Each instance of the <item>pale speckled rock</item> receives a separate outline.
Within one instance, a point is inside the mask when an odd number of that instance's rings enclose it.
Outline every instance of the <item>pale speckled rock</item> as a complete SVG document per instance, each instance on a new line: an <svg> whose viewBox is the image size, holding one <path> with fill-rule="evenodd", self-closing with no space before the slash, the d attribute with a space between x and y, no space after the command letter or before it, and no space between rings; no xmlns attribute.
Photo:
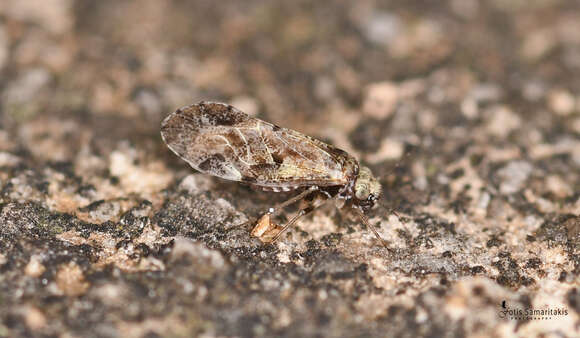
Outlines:
<svg viewBox="0 0 580 338"><path fill-rule="evenodd" d="M399 17L391 13L385 12L380 12L376 13L372 13L369 18L365 19L363 29L364 29L365 37L370 41L376 44L387 47L400 33L401 27L401 23Z"/></svg>
<svg viewBox="0 0 580 338"><path fill-rule="evenodd" d="M497 174L501 179L500 188L500 192L504 194L512 194L520 190L523 186L527 179L531 173L533 168L531 164L527 162L523 161L512 161L498 171Z"/></svg>
<svg viewBox="0 0 580 338"><path fill-rule="evenodd" d="M37 68L24 71L15 81L11 82L9 87L2 92L3 106L8 112L23 114L18 111L29 108L25 108L34 104L34 98L38 96L42 90L46 88L51 78L51 74L46 70L42 68Z"/></svg>
<svg viewBox="0 0 580 338"><path fill-rule="evenodd" d="M487 127L490 134L494 136L503 138L507 137L510 133L521 125L521 120L519 116L514 113L511 109L505 106L497 106L486 112L488 121Z"/></svg>
<svg viewBox="0 0 580 338"><path fill-rule="evenodd" d="M580 235L580 156L577 83L579 5L556 2L466 1L379 4L374 2L234 2L77 2L61 1L0 1L0 139L0 336L19 337L217 337L343 337L576 336L580 318L579 259ZM371 168L383 186L383 195L367 216L388 245L385 249L352 212L337 209L332 201L304 217L272 246L249 236L254 223L268 208L291 197L292 193L269 193L195 172L161 143L159 122L173 110L202 100L226 101L259 118L297 130L342 148ZM547 320L502 318L503 310L565 308L567 315ZM283 224L305 203L288 207L271 221Z"/></svg>
<svg viewBox="0 0 580 338"><path fill-rule="evenodd" d="M55 34L63 34L69 32L73 24L73 18L71 14L72 4L71 0L53 0L49 1L35 0L27 1L23 2L15 0L8 0L3 6L3 11L12 18L21 21L30 22L39 24L44 28Z"/></svg>
<svg viewBox="0 0 580 338"><path fill-rule="evenodd" d="M396 84L389 82L382 82L369 85L366 90L366 94L362 109L365 114L376 119L384 119L389 117L395 109L398 101L398 88Z"/></svg>
<svg viewBox="0 0 580 338"><path fill-rule="evenodd" d="M560 89L561 90L554 90L549 93L548 100L549 107L556 113L559 115L566 116L571 114L575 110L576 106L576 101L573 95L568 91Z"/></svg>

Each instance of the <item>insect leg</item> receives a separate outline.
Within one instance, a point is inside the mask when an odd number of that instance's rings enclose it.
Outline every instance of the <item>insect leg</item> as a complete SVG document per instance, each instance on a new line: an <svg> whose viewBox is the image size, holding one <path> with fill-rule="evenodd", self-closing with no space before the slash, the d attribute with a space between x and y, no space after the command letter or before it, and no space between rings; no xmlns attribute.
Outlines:
<svg viewBox="0 0 580 338"><path fill-rule="evenodd" d="M322 203L318 205L311 205L303 209L299 210L299 211L291 220L287 222L276 236L272 238L273 239L269 242L272 243L276 242L283 233L291 226L301 217L311 212L317 208L318 206L322 205Z"/></svg>
<svg viewBox="0 0 580 338"><path fill-rule="evenodd" d="M317 186L311 186L311 187L305 190L299 194L291 198L286 201L279 204L269 209L267 213L273 216L277 215L281 210L290 205L297 202L298 201L303 199L310 194L319 189Z"/></svg>
<svg viewBox="0 0 580 338"><path fill-rule="evenodd" d="M304 198L310 194L320 189L316 186L312 186L295 196L269 209L264 215L268 214L271 216L275 216L279 214L284 208ZM254 224L262 217L258 217L257 219L248 221L240 224L235 225L229 230L236 228L246 226L250 224Z"/></svg>

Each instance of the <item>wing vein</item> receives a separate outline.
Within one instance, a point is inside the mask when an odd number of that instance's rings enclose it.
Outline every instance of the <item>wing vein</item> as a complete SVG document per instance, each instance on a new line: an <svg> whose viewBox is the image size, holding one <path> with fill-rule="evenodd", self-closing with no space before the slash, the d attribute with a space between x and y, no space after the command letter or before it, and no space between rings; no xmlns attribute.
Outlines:
<svg viewBox="0 0 580 338"><path fill-rule="evenodd" d="M273 163L274 161L271 151L266 142L263 135L262 129L260 126L261 123L260 120L257 120L257 125L256 130L257 130L261 140L265 147L268 155L270 158L270 163Z"/></svg>
<svg viewBox="0 0 580 338"><path fill-rule="evenodd" d="M251 158L251 154L250 147L247 140L239 128L235 128L235 129L240 136L243 141L244 141L246 153L246 159L249 161Z"/></svg>
<svg viewBox="0 0 580 338"><path fill-rule="evenodd" d="M277 138L284 143L289 149L291 149L298 154L303 158L308 161L310 161L311 160L306 157L300 152L295 148L290 146L283 138L279 137Z"/></svg>
<svg viewBox="0 0 580 338"><path fill-rule="evenodd" d="M237 153L234 147L230 144L228 139L222 135L214 135L224 140L225 141L225 145L229 147L232 151L237 159L249 167L252 165L242 159Z"/></svg>
<svg viewBox="0 0 580 338"><path fill-rule="evenodd" d="M195 168L212 157L211 166L203 171L215 176L231 179L242 180L258 186L288 188L295 188L315 185L320 186L329 186L347 184L348 178L344 166L343 154L334 150L332 146L292 130L278 127L270 123L250 117L226 104L207 102L182 108L166 118L162 124L162 135L164 140L172 150ZM239 178L235 175L229 175L234 168L238 173Z"/></svg>

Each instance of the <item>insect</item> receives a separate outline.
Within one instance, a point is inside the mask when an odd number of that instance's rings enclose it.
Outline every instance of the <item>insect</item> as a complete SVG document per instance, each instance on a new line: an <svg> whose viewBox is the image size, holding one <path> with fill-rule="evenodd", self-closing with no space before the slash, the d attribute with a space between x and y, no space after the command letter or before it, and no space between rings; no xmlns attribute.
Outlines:
<svg viewBox="0 0 580 338"><path fill-rule="evenodd" d="M270 237L269 242L273 242L301 217L307 214L322 204L313 199L314 194L321 201L332 199L338 201L341 207L351 207L358 215L366 226L370 228L381 243L386 246L386 243L370 223L364 213L375 205L382 192L381 185L368 168L360 165L356 159L344 151L293 130L280 127L250 116L228 104L204 101L181 108L172 113L163 120L161 127L161 135L164 141L171 150L198 171L225 179L242 182L267 191L298 191L297 195L267 211L259 220L252 233L266 233L271 217L277 215L284 208L301 200L312 199L311 205L301 208L280 230L276 224L277 234Z"/></svg>

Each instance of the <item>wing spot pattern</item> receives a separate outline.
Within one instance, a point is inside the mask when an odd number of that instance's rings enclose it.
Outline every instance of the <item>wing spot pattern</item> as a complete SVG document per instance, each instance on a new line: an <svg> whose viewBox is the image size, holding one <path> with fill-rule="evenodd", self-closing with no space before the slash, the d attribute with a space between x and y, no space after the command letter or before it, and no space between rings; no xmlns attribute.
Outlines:
<svg viewBox="0 0 580 338"><path fill-rule="evenodd" d="M350 155L322 142L299 133L248 116L235 108L225 104L210 102L202 103L180 108L166 118L162 124L162 136L169 148L194 167L213 175L227 179L241 180L262 187L268 187L283 191L311 185L324 186L342 185L347 183L349 175L344 166Z"/></svg>
<svg viewBox="0 0 580 338"><path fill-rule="evenodd" d="M231 145L228 139L222 135L214 135L224 140L225 142L225 146L229 147L232 151L236 158L249 167L251 164L243 160L241 156L238 155L235 148Z"/></svg>

